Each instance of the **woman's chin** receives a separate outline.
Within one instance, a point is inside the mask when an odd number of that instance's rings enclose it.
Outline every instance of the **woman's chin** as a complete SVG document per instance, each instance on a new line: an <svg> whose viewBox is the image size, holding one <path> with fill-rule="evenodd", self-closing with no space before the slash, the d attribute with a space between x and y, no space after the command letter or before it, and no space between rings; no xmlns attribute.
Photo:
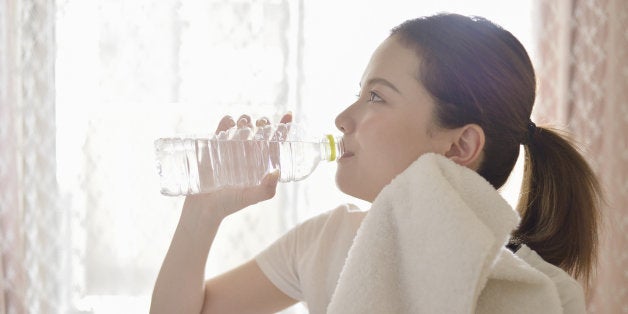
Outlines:
<svg viewBox="0 0 628 314"><path fill-rule="evenodd" d="M347 182L343 180L336 174L336 184L339 190L345 194L358 199L369 202L373 201L374 197L369 195L373 193L366 193L366 191L358 185L353 182Z"/></svg>

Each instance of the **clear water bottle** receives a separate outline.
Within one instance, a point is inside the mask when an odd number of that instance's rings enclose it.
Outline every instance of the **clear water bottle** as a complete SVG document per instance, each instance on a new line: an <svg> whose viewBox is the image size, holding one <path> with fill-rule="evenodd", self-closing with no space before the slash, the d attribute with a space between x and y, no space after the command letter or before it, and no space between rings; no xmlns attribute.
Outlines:
<svg viewBox="0 0 628 314"><path fill-rule="evenodd" d="M298 137L303 135L294 124L282 125L273 130L269 125L258 129L255 133L249 128L233 128L210 137L182 137L160 138L154 142L156 151L157 169L160 177L161 193L169 196L186 195L210 192L225 187L241 187L258 185L266 174L276 169L280 170L279 182L286 182L302 180L309 176L321 161L334 161L342 155L344 149L341 138L326 134L317 140L304 140Z"/></svg>

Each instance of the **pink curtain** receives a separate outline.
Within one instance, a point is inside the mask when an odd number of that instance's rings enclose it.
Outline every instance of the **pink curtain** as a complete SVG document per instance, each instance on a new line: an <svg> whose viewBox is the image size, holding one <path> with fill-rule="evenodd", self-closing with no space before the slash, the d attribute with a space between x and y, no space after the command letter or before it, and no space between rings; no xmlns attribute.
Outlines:
<svg viewBox="0 0 628 314"><path fill-rule="evenodd" d="M538 122L558 123L569 131L579 143L603 186L607 203L602 209L603 222L601 226L599 256L597 275L594 279L588 302L588 312L593 313L625 313L628 306L628 257L627 253L628 243L628 105L628 0L573 0L567 1L539 0L538 59L537 70L539 79L538 100L534 115Z"/></svg>
<svg viewBox="0 0 628 314"><path fill-rule="evenodd" d="M58 207L58 195L56 181L54 86L54 14L55 6L53 0L0 0L0 313L63 313L62 294L66 293L62 285L66 271L61 244L64 238L63 228L63 213Z"/></svg>
<svg viewBox="0 0 628 314"><path fill-rule="evenodd" d="M24 267L24 235L20 221L21 209L20 200L21 188L18 159L19 124L17 102L17 75L12 75L18 71L16 39L17 34L16 23L16 1L3 1L0 8L0 66L0 142L2 146L0 150L0 267L0 282L2 283L0 293L0 313L25 313L25 291L26 275Z"/></svg>

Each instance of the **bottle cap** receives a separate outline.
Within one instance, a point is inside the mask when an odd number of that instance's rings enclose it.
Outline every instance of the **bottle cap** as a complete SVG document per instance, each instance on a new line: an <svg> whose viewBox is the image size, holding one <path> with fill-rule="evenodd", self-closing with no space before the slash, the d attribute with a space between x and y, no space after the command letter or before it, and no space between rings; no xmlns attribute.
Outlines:
<svg viewBox="0 0 628 314"><path fill-rule="evenodd" d="M333 135L329 134L326 135L326 136L329 142L330 150L330 152L329 161L333 161L336 160L337 150L336 152L336 147L335 138Z"/></svg>

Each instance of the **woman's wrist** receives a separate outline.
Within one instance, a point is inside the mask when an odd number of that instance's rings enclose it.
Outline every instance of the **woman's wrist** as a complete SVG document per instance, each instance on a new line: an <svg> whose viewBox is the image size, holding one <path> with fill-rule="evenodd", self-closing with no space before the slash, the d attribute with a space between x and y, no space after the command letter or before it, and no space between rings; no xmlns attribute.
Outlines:
<svg viewBox="0 0 628 314"><path fill-rule="evenodd" d="M201 195L195 195L193 196L187 196L184 203L178 227L189 234L193 234L197 236L202 236L208 233L215 233L222 221L226 216L221 211L214 208L215 204L208 198Z"/></svg>

